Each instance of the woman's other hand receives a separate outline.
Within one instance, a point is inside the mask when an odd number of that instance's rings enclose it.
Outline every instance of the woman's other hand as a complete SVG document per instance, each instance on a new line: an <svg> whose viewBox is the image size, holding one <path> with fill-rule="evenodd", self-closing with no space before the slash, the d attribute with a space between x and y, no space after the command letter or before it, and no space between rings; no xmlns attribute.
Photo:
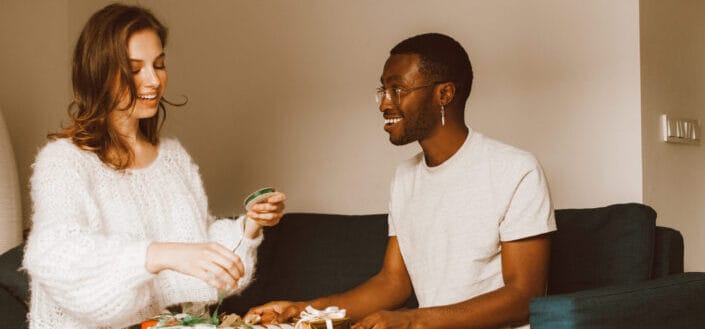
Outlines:
<svg viewBox="0 0 705 329"><path fill-rule="evenodd" d="M231 290L238 287L238 281L244 274L244 266L240 258L230 250L222 245L214 242L206 243L162 243L154 242L148 247L145 267L151 273L156 274L164 270L171 270L195 277L220 290Z"/></svg>
<svg viewBox="0 0 705 329"><path fill-rule="evenodd" d="M248 219L248 223L245 230L246 234L249 238L255 238L259 233L261 227L277 225L282 218L285 207L286 194L279 192L275 192L264 201L263 201L253 205L246 215Z"/></svg>

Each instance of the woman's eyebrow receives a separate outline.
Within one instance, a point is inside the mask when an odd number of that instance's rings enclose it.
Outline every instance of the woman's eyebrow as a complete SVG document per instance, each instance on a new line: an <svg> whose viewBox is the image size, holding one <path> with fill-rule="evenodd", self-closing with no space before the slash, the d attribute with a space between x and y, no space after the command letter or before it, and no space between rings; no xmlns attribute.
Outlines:
<svg viewBox="0 0 705 329"><path fill-rule="evenodd" d="M135 59L131 58L128 60L131 62L136 62L141 63L145 61L140 59ZM161 58L165 57L165 53L163 51L161 54L157 56L154 60L157 60Z"/></svg>

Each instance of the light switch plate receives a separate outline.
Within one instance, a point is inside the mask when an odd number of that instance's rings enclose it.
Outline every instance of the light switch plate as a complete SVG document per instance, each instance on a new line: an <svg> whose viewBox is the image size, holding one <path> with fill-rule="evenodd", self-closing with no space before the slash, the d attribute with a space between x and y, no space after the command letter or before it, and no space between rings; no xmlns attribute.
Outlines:
<svg viewBox="0 0 705 329"><path fill-rule="evenodd" d="M661 125L663 141L670 143L679 143L699 145L700 141L700 124L698 119L688 119L674 118L665 114L661 115Z"/></svg>

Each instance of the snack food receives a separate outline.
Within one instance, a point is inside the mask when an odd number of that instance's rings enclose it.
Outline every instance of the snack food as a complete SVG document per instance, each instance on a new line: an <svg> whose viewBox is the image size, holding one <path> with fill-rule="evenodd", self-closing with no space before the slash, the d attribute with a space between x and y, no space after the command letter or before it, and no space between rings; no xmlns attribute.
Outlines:
<svg viewBox="0 0 705 329"><path fill-rule="evenodd" d="M157 329L162 328L179 329L183 328L204 329L254 329L267 328L262 326L257 325L260 321L259 317L246 316L243 320L239 315L233 313L229 314L223 314L219 317L198 316L185 313L174 314L166 312L149 320L143 321L141 325L141 329Z"/></svg>

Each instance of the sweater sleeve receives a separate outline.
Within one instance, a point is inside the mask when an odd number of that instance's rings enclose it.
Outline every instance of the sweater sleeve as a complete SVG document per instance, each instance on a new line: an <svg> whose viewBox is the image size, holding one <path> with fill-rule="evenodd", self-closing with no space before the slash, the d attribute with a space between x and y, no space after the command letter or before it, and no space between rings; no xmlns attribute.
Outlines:
<svg viewBox="0 0 705 329"><path fill-rule="evenodd" d="M263 239L263 235L261 232L256 238L252 239L245 236L243 230L243 225L247 218L243 215L235 220L229 219L220 219L213 222L209 228L209 237L211 241L217 242L232 250L239 256L244 266L245 270L244 276L240 279L238 288L231 292L233 294L240 294L251 282L256 270L257 250Z"/></svg>
<svg viewBox="0 0 705 329"><path fill-rule="evenodd" d="M135 314L150 303L149 289L145 286L152 276L145 268L146 251L150 241L142 241L116 235L101 234L100 221L94 218L100 215L93 204L89 183L81 174L80 167L74 151L50 142L38 155L31 180L31 195L33 203L33 227L27 243L23 264L30 276L33 285L41 285L51 299L76 318L98 326L114 326L120 324L128 317Z"/></svg>
<svg viewBox="0 0 705 329"><path fill-rule="evenodd" d="M229 293L238 294L251 282L255 269L257 249L262 240L262 233L256 239L249 239L244 236L242 227L245 217L241 216L237 219L217 219L209 213L207 198L198 167L181 145L174 141L174 145L178 148L174 155L180 158L179 162L184 170L190 186L190 190L194 192L197 205L203 221L207 229L208 240L219 243L232 251L241 239L242 241L236 251L245 268L245 276L239 280L239 287ZM165 271L160 274L158 279L164 305L172 305L186 302L203 303L215 303L218 298L218 291L199 279L171 271Z"/></svg>

